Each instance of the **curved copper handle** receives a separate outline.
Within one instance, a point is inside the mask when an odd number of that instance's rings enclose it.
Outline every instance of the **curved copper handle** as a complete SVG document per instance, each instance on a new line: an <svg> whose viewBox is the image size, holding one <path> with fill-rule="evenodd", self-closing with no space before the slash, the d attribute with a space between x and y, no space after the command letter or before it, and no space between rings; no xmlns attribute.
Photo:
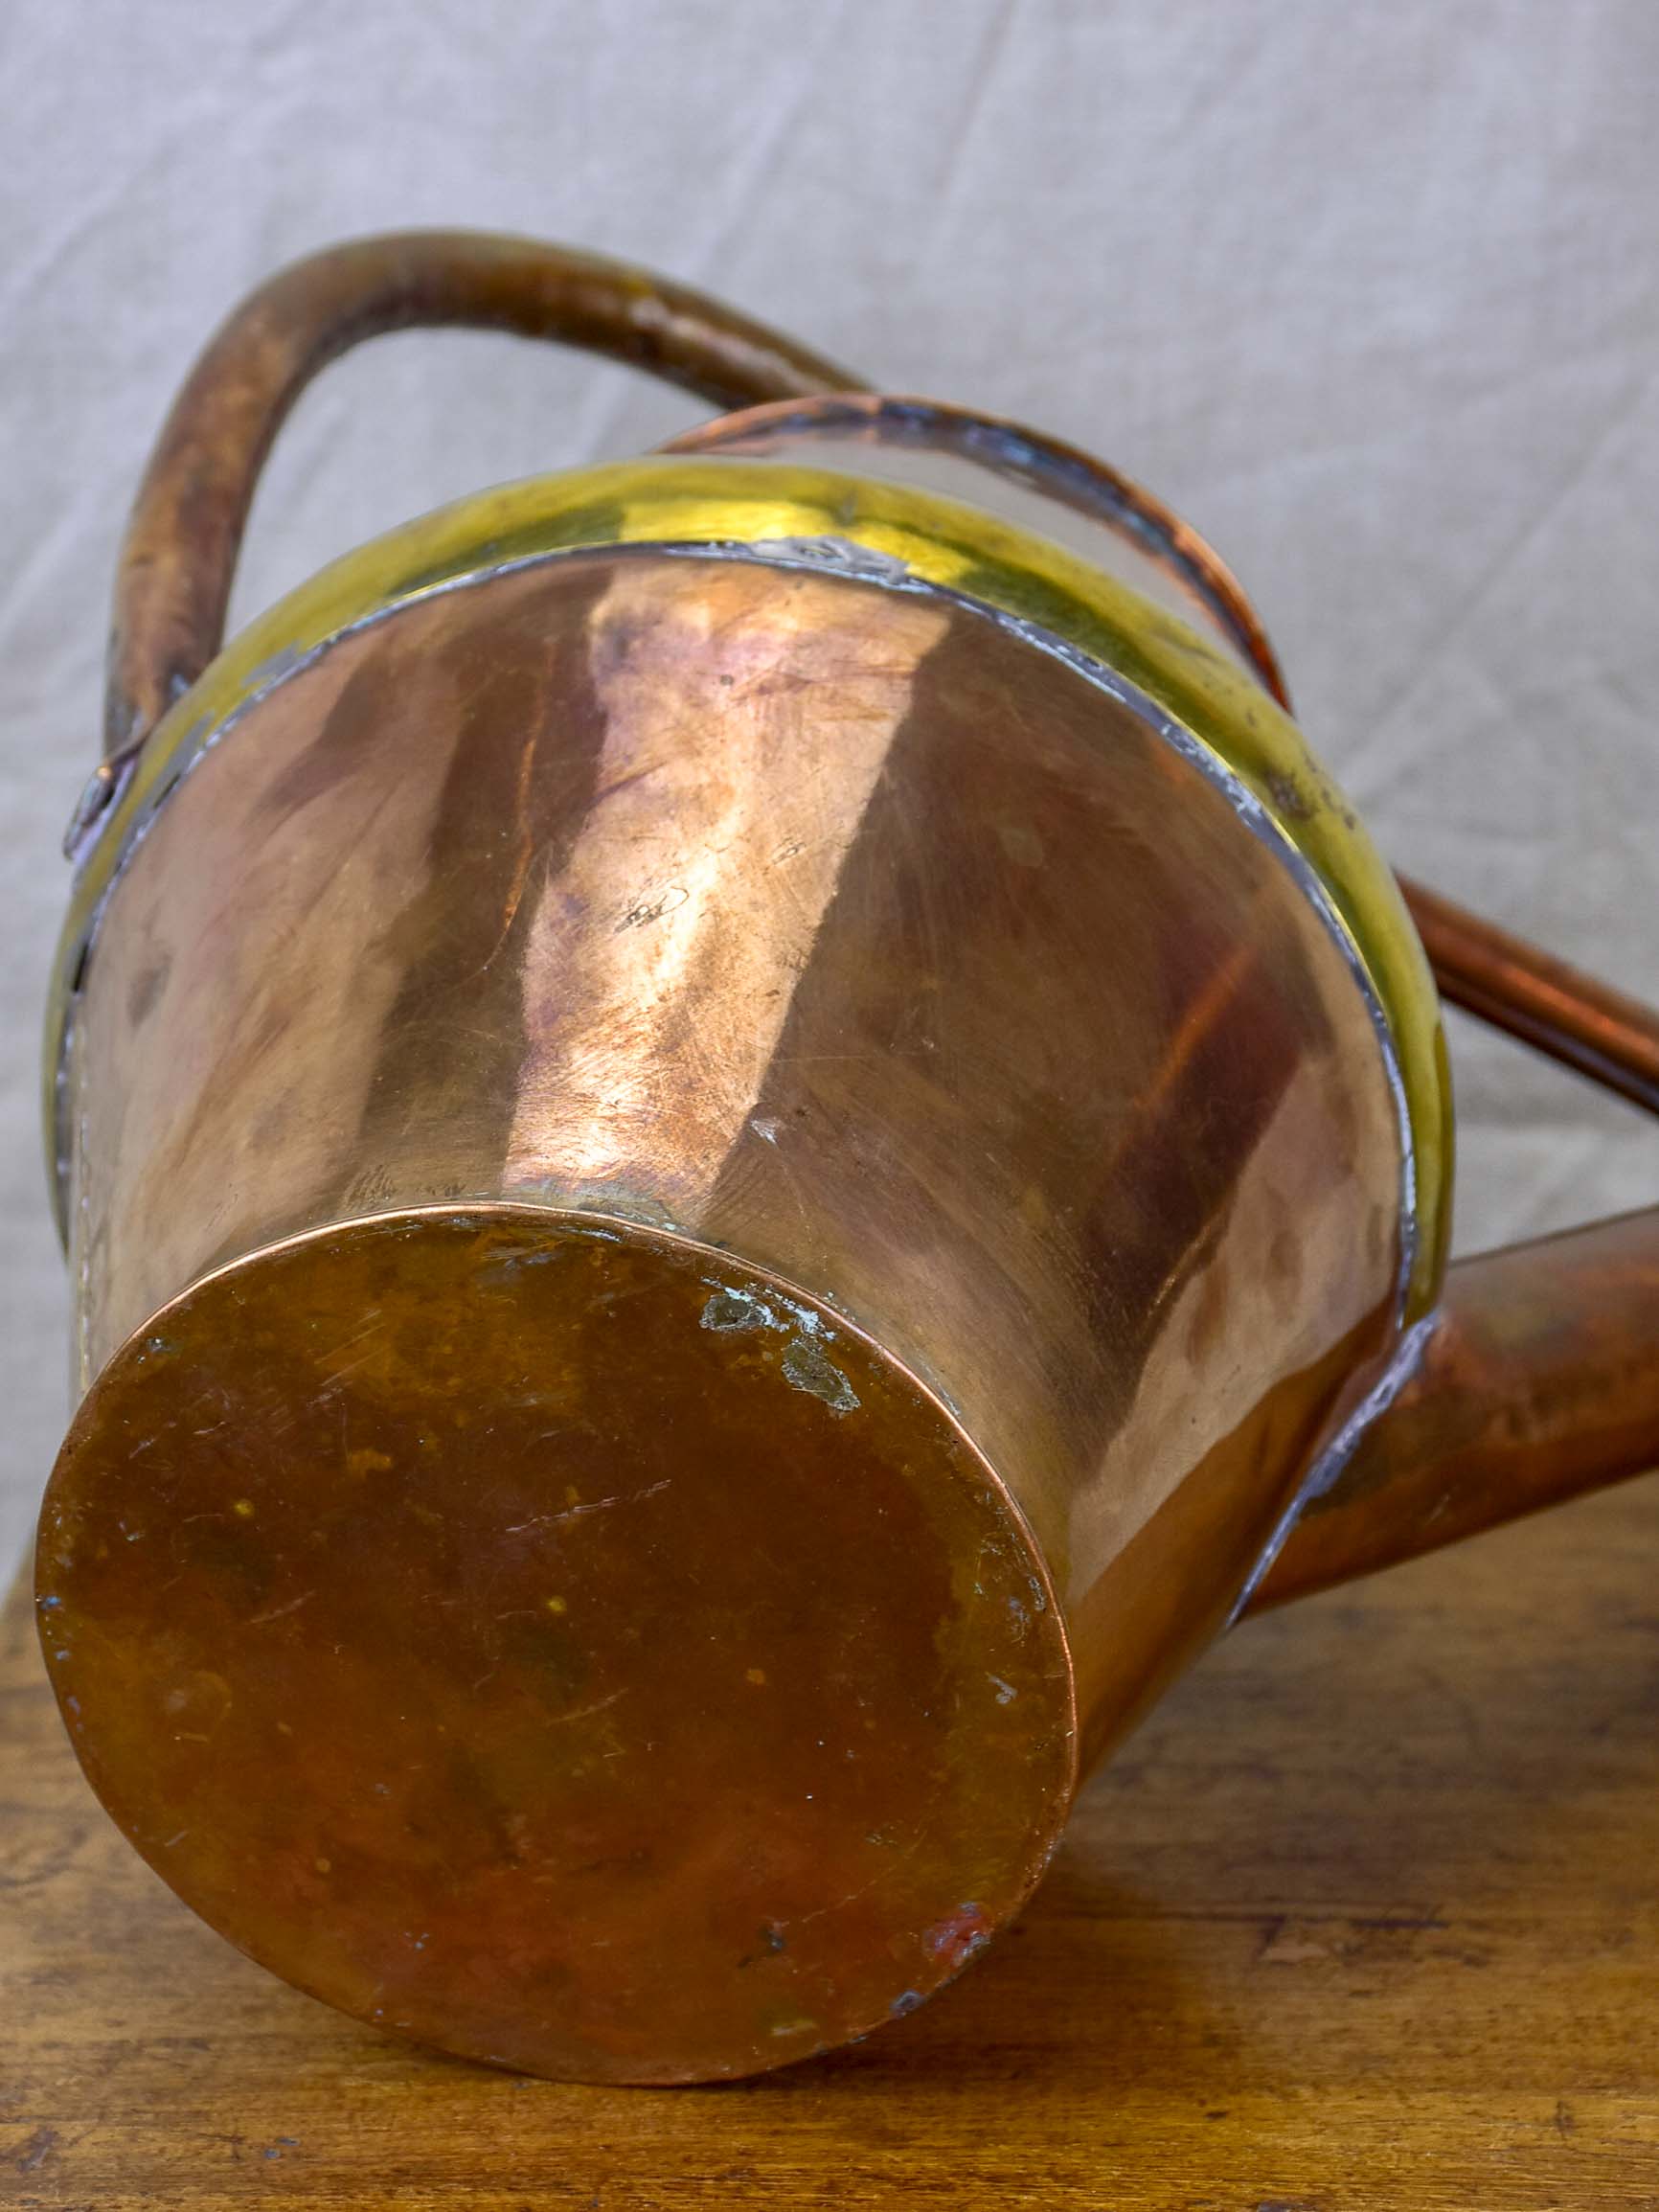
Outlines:
<svg viewBox="0 0 1659 2212"><path fill-rule="evenodd" d="M855 378L794 342L695 291L617 262L530 239L461 231L430 231L364 238L322 252L279 272L238 308L211 341L176 399L148 464L128 525L117 577L106 702L105 757L129 754L209 663L220 646L238 551L261 468L285 416L308 381L332 359L365 338L406 327L467 326L558 341L643 368L727 407L857 387Z"/></svg>
<svg viewBox="0 0 1659 2212"><path fill-rule="evenodd" d="M292 265L261 287L220 329L176 399L135 502L118 574L107 704L106 771L132 753L219 649L237 555L260 469L284 419L307 381L331 359L362 339L402 327L462 325L563 341L645 368L728 407L869 388L857 377L699 293L612 262L531 240L463 232L415 232L352 241ZM1659 1209L1454 1266L1416 1370L1328 1491L1308 1503L1249 1600L1251 1612L1375 1569L1659 1464ZM1450 999L1642 1105L1659 1112L1659 1015L1417 885L1401 882L1442 991ZM1263 635L1259 673L1283 704L1289 704Z"/></svg>

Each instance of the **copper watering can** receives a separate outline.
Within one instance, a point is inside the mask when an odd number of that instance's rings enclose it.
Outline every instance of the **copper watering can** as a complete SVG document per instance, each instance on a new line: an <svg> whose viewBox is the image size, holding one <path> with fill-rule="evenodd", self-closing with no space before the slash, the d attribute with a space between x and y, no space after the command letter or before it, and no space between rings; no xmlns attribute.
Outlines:
<svg viewBox="0 0 1659 2212"><path fill-rule="evenodd" d="M872 398L835 368L700 297L610 264L523 241L437 233L350 244L281 275L231 318L179 398L140 493L118 582L107 752L71 831L79 876L52 1003L47 1119L78 1299L79 1410L47 1492L36 1554L42 1643L70 1735L100 1798L177 1894L257 1960L346 2011L449 2050L554 2077L657 2083L746 2075L859 2037L945 1983L1031 1893L1082 1776L1226 1622L1659 1462L1659 1213L1445 1267L1452 1129L1434 975L1446 994L1652 1108L1659 1101L1659 1018L1391 876L1303 741L1249 603L1200 538L1103 465L1031 432L928 402ZM231 573L259 467L287 406L321 363L376 331L467 323L590 346L739 409L658 454L487 491L352 553L220 648Z"/></svg>

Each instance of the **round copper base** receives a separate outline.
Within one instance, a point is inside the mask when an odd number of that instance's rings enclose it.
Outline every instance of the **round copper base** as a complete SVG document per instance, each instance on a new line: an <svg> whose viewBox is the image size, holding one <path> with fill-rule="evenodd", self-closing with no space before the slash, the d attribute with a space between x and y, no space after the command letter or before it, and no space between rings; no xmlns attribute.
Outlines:
<svg viewBox="0 0 1659 2212"><path fill-rule="evenodd" d="M199 1282L124 1345L87 1398L47 1492L36 1569L47 1662L80 1757L109 1812L176 1892L249 1955L345 2011L455 2052L558 2078L661 2083L744 2075L838 2044L921 2002L1020 1904L1053 1846L1075 1779L1069 1655L1044 1568L1014 1508L937 1398L846 1319L727 1254L619 1220L493 1203L360 1219L274 1245Z"/></svg>

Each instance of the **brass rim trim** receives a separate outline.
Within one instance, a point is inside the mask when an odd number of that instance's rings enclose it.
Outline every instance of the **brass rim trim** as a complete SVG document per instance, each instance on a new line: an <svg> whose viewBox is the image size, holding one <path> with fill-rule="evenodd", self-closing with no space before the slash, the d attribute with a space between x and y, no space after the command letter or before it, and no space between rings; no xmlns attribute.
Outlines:
<svg viewBox="0 0 1659 2212"><path fill-rule="evenodd" d="M1338 933L1370 1002L1404 1114L1407 1214L1417 1224L1404 1309L1409 1317L1429 1308L1440 1287L1449 1223L1450 1103L1437 992L1393 878L1297 729L1244 669L1164 610L1048 541L942 496L818 470L747 461L658 458L531 480L471 498L389 534L327 568L249 626L215 661L136 756L82 849L78 880L57 952L47 1015L43 1117L60 1232L67 1223L67 1066L76 997L107 898L174 785L261 699L340 637L390 617L406 604L558 555L626 548L826 568L891 588L938 589L1010 623L1034 646L1055 651L1123 698L1148 703L1165 736L1219 777L1259 833L1268 827Z"/></svg>

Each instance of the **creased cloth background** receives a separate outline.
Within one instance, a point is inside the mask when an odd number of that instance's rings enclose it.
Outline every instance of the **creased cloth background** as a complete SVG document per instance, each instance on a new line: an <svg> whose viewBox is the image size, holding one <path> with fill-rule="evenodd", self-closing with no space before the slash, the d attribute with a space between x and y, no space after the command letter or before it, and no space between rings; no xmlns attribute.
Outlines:
<svg viewBox="0 0 1659 2212"><path fill-rule="evenodd" d="M1173 502L1220 547L1265 611L1307 728L1394 860L1638 992L1659 992L1659 8L1650 0L410 0L8 1L0 9L0 1186L6 1415L0 1471L0 1556L19 1548L66 1418L66 1293L47 1215L36 1126L36 1048L47 964L67 887L57 838L96 750L106 597L125 508L170 393L216 320L275 264L347 233L424 222L513 228L613 252L716 289L881 382L1011 413L1096 449ZM366 535L484 483L640 448L697 415L695 405L612 368L500 339L451 334L384 339L332 370L291 421L261 494L237 601L239 618ZM1659 1138L1625 1108L1458 1023L1452 1037L1463 1124L1458 1243L1466 1249L1659 1196Z"/></svg>

